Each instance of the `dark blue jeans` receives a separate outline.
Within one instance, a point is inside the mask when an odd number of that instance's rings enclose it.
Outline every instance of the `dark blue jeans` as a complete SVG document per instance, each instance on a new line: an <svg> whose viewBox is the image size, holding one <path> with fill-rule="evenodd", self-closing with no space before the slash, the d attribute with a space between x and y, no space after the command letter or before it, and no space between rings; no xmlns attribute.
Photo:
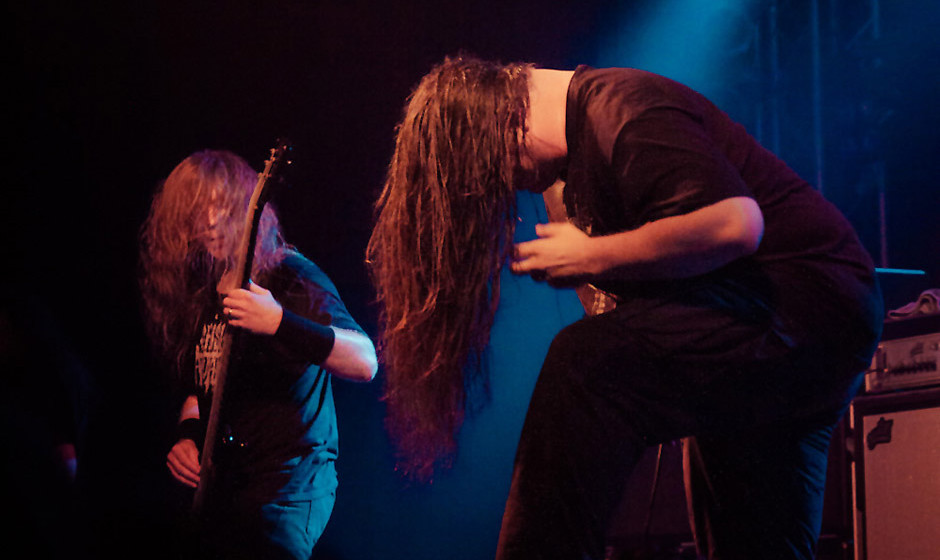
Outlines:
<svg viewBox="0 0 940 560"><path fill-rule="evenodd" d="M878 325L852 325L840 316L826 317L822 310L799 326L758 303L752 307L720 303L722 298L666 300L634 300L603 315L585 318L563 329L553 340L534 390L521 436L496 556L498 560L577 560L602 558L609 522L625 482L646 447L695 435L688 449L691 509L696 515L696 536L704 552L721 559L811 558L819 532L828 447L832 429L856 391L877 339Z"/></svg>
<svg viewBox="0 0 940 560"><path fill-rule="evenodd" d="M250 500L233 499L218 503L211 513L211 524L207 526L202 538L200 559L249 560L307 560L311 557L314 546L325 528L331 514L335 499L335 492L325 496L309 500L257 502Z"/></svg>

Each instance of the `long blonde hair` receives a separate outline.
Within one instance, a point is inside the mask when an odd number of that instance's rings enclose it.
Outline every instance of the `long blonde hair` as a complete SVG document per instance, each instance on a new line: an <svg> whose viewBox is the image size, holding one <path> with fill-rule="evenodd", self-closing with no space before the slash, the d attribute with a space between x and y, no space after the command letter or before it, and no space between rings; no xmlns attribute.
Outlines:
<svg viewBox="0 0 940 560"><path fill-rule="evenodd" d="M248 205L259 175L240 156L224 150L204 150L192 154L177 165L155 193L149 214L141 229L140 258L140 284L148 332L159 353L181 374L186 356L194 343L200 321L217 306L216 286L225 271L233 267L244 229ZM252 266L253 276L267 272L283 259L287 247L282 238L277 217L271 205L266 205L262 213ZM205 238L208 232L210 211L219 217L215 230L221 238L221 258L214 257L206 248Z"/></svg>
<svg viewBox="0 0 940 560"><path fill-rule="evenodd" d="M367 259L381 308L379 343L386 376L387 426L398 448L398 466L407 476L428 480L440 460L448 461L455 449L455 437L464 417L469 387L481 379L480 358L486 346L499 295L499 274L511 251L516 215L514 186L523 156L528 95L528 64L494 64L465 55L446 59L423 78L410 95L396 135L396 142L383 191L376 205L376 223L367 248Z"/></svg>

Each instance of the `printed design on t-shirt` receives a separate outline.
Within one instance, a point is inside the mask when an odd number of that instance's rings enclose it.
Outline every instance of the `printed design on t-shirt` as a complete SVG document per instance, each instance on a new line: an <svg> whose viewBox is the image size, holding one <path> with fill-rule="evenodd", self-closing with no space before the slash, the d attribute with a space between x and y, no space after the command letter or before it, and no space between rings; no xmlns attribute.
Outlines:
<svg viewBox="0 0 940 560"><path fill-rule="evenodd" d="M226 328L226 324L217 313L213 320L203 324L201 335L195 350L195 378L196 386L206 393L215 386L220 366L223 339Z"/></svg>

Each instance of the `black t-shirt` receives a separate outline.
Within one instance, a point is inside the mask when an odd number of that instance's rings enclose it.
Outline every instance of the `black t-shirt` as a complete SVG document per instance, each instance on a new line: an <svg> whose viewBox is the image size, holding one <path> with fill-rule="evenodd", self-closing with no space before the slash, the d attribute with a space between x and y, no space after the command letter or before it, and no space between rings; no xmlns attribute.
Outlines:
<svg viewBox="0 0 940 560"><path fill-rule="evenodd" d="M839 315L872 326L880 320L881 309L873 274L873 263L845 217L817 191L702 95L665 77L634 69L599 69L579 65L570 83L567 104L567 138L569 157L566 172L565 202L574 223L594 236L636 229L647 222L688 213L731 197L754 198L763 213L765 233L756 253L701 277L677 281L603 282L600 286L625 298L638 294L670 297L700 288L730 282L797 322L806 322L809 310Z"/></svg>
<svg viewBox="0 0 940 560"><path fill-rule="evenodd" d="M243 330L239 333L230 363L222 409L222 436L231 436L234 445L223 446L217 456L220 485L247 493L260 499L309 499L327 494L336 488L336 475L333 463L338 454L338 438L330 374L318 365L326 357L309 346L298 344L304 337L297 334L308 321L363 332L348 312L333 284L320 268L298 253L292 252L275 268L258 280L258 284L269 290L284 309L282 324L275 336L253 335ZM213 394L207 388L212 382L225 325L218 311L203 323L202 335L194 350L194 389L200 401L201 417L208 419Z"/></svg>

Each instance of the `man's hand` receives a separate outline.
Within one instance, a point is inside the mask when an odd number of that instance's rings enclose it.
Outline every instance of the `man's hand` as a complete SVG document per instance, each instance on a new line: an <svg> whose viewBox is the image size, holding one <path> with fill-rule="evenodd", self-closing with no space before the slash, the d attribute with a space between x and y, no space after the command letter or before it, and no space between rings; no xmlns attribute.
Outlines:
<svg viewBox="0 0 940 560"><path fill-rule="evenodd" d="M514 257L511 268L515 274L530 274L535 280L547 280L550 284L558 286L570 286L582 283L599 272L597 264L592 261L591 238L572 224L564 222L555 222L544 224L536 224L535 231L539 239L520 243L515 246Z"/></svg>
<svg viewBox="0 0 940 560"><path fill-rule="evenodd" d="M173 447L167 455L167 466L174 478L183 484L194 488L198 486L200 469L199 452L194 441L190 439L180 439Z"/></svg>
<svg viewBox="0 0 940 560"><path fill-rule="evenodd" d="M271 335L275 334L280 324L283 314L282 306L273 298L272 293L251 281L249 290L237 289L230 292L223 299L223 311L230 325L248 330L253 333Z"/></svg>

